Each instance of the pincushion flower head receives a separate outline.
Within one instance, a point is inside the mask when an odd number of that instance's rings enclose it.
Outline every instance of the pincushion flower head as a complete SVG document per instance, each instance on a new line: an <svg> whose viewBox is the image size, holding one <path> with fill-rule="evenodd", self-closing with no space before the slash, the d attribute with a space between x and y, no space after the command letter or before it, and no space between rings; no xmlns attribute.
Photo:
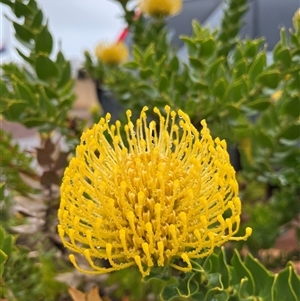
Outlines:
<svg viewBox="0 0 300 301"><path fill-rule="evenodd" d="M230 240L246 239L251 233L251 229L247 228L245 237L234 237L240 225L241 204L238 194L238 186L233 168L230 164L225 141L218 139L213 140L204 119L201 123L203 128L200 132L192 125L188 116L180 110L176 112L165 106L166 116L155 108L159 121L157 125L154 121L147 123L146 108L142 110L135 124L130 120L131 112L127 111L128 122L124 127L126 139L122 138L121 132L123 128L118 120L113 126L109 124L109 114L91 129L83 133L80 144L76 150L76 156L71 159L69 166L65 171L61 191L61 200L59 212L59 234L65 246L75 253L83 254L92 269L83 270L76 262L74 255L70 255L70 260L79 271L93 274L104 273L125 268L136 264L142 275L148 275L153 267L168 266L186 272L192 270L191 259L202 258L212 253L214 248ZM98 259L107 259L112 267L106 268L97 264Z"/></svg>
<svg viewBox="0 0 300 301"><path fill-rule="evenodd" d="M96 47L95 54L98 59L105 64L112 65L117 65L123 62L128 58L129 54L129 52L127 47L124 42L118 41L120 42L112 43L107 43L105 42L101 43Z"/></svg>
<svg viewBox="0 0 300 301"><path fill-rule="evenodd" d="M182 7L182 0L140 0L139 3L139 7L142 13L144 13L152 17L159 18L164 17L173 16L177 14L181 11Z"/></svg>

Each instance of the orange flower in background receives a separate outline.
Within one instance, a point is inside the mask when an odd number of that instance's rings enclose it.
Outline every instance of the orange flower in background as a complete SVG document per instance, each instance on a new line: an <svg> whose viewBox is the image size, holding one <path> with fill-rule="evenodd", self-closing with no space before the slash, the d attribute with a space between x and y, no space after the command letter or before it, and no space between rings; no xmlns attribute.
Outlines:
<svg viewBox="0 0 300 301"><path fill-rule="evenodd" d="M140 11L152 17L158 18L163 17L173 16L181 12L182 8L182 0L140 0L139 3Z"/></svg>
<svg viewBox="0 0 300 301"><path fill-rule="evenodd" d="M129 55L129 51L125 43L121 42L116 42L118 43L110 43L112 44L106 43L101 43L96 47L95 54L97 58L105 64L112 65L117 65L123 62L127 59Z"/></svg>
<svg viewBox="0 0 300 301"><path fill-rule="evenodd" d="M122 128L119 120L113 125L109 124L109 114L91 129L83 133L80 144L76 150L76 156L71 159L69 166L66 170L61 188L61 200L59 212L59 234L65 246L75 253L83 254L90 266L91 270L85 270L78 266L74 254L70 255L70 260L79 271L92 274L104 273L125 268L136 264L143 276L148 275L154 266L168 266L186 272L192 270L191 259L206 257L213 252L214 248L230 240L245 240L251 233L251 229L247 228L245 237L234 237L240 226L241 203L238 194L238 186L233 168L230 163L225 141L218 139L213 140L204 119L201 123L203 128L200 132L193 126L188 116L180 110L176 112L165 106L166 116L162 115L158 108L153 109L159 119L158 125L153 121L147 123L146 106L141 112L140 117L134 125L130 118L131 112L127 111L128 122L124 127L126 139L121 135ZM112 267L107 268L97 265L97 258L107 259ZM182 259L186 266L178 264Z"/></svg>

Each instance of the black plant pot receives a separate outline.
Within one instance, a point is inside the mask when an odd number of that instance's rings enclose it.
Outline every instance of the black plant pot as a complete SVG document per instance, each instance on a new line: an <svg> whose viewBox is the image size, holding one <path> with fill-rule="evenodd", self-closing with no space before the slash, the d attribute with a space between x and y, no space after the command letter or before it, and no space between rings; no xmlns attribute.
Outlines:
<svg viewBox="0 0 300 301"><path fill-rule="evenodd" d="M106 90L102 89L100 85L96 83L96 89L97 97L100 105L101 105L104 115L109 112L111 115L111 122L115 122L116 120L120 119L120 116L124 110L123 106L120 104L118 100L114 97L113 93L108 90Z"/></svg>
<svg viewBox="0 0 300 301"><path fill-rule="evenodd" d="M229 154L230 158L230 161L236 172L242 170L241 161L241 156L239 151L237 147L229 146L228 146L227 150Z"/></svg>

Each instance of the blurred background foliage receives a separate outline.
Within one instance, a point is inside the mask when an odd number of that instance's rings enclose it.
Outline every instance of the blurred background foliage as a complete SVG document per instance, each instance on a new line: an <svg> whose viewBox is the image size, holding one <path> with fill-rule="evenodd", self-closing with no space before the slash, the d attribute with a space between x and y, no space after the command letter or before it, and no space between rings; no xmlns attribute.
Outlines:
<svg viewBox="0 0 300 301"><path fill-rule="evenodd" d="M226 245L226 254L219 250L204 262L198 263L205 267L197 276L198 282L207 298L215 296L216 300L250 300L251 296L259 297L263 300L282 300L281 287L286 287L285 293L293 300L297 301L297 284L299 280L291 263L284 269L289 261L299 262L299 249L280 251L276 249L278 239L291 230L299 236L300 180L299 174L300 156L300 19L294 21L294 29L281 29L279 42L272 51L272 58L269 62L263 39L239 39L238 34L248 5L246 0L228 0L220 29L212 30L193 20L193 35L181 37L189 51L186 61L179 58L164 18L137 17L134 10L128 8L127 1L116 0L122 6L132 39L131 56L126 63L112 66L100 61L92 54L86 52L83 72L95 80L100 98L108 95L117 105L116 115L112 119L125 117L124 110L130 108L136 116L143 106L163 108L167 103L174 109L181 109L189 115L194 125L199 128L201 119L206 119L212 134L226 140L233 164L237 172L243 208L241 233L247 225L253 228L253 233L247 242ZM168 289L158 298L163 279L152 279L146 282L141 282L139 273L133 268L111 274L92 278L75 271L68 260L68 254L58 237L56 228L59 199L59 186L63 172L89 120L79 120L69 115L75 99L74 80L71 76L71 65L60 50L54 54L53 39L42 11L34 0L0 0L4 4L10 7L15 17L11 21L14 27L16 37L21 46L18 52L24 61L22 65L11 63L1 65L1 115L5 119L37 130L41 145L30 152L21 149L8 133L1 129L1 204L0 296L5 300L71 300L66 284L74 283L79 290L89 291L93 285L97 285L104 300L169 300ZM269 280L272 297L261 294L256 274L263 270ZM194 281L187 277L177 283L170 281L171 288L178 286L180 292L190 288ZM266 267L259 265L248 255L243 262L233 248L237 248L242 256L250 250ZM220 286L226 292L214 295L211 287ZM236 289L235 299L229 299L228 290L230 286ZM266 268L281 272L275 278ZM252 286L238 279L251 278ZM211 267L222 268L220 273L215 273ZM93 118L96 123L100 115L94 112ZM203 298L203 293L190 299ZM73 300L78 301L77 296L71 294Z"/></svg>

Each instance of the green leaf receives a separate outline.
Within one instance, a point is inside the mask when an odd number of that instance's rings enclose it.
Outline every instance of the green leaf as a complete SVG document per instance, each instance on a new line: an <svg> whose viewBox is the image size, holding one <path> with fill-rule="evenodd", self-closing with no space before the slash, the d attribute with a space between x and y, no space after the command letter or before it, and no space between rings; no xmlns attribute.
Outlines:
<svg viewBox="0 0 300 301"><path fill-rule="evenodd" d="M0 201L3 201L5 198L5 184L4 182L0 182ZM0 236L1 238L1 234ZM1 244L1 240L0 242Z"/></svg>
<svg viewBox="0 0 300 301"><path fill-rule="evenodd" d="M36 54L37 53L41 52L43 53L47 55L48 55L52 52L53 42L52 36L49 31L47 25L45 25L37 36L35 47Z"/></svg>
<svg viewBox="0 0 300 301"><path fill-rule="evenodd" d="M213 301L211 300L218 301L229 301L229 294L225 291L222 290L222 291L218 288L217 287L209 290L206 294L204 301Z"/></svg>
<svg viewBox="0 0 300 301"><path fill-rule="evenodd" d="M252 133L252 140L254 143L254 147L255 149L260 148L265 149L263 150L269 149L273 149L273 142L271 138L266 134L263 131L262 133L262 129L258 129L257 131Z"/></svg>
<svg viewBox="0 0 300 301"><path fill-rule="evenodd" d="M229 272L228 267L226 262L226 258L225 249L226 248L222 247L220 252L218 253L217 257L211 257L212 265L212 269L217 272L220 273L221 278L222 288L227 288L229 285Z"/></svg>
<svg viewBox="0 0 300 301"><path fill-rule="evenodd" d="M162 267L156 266L152 268L149 275L144 277L143 281L148 282L154 279L158 280L169 281L171 278L170 271L169 267Z"/></svg>
<svg viewBox="0 0 300 301"><path fill-rule="evenodd" d="M293 89L297 91L299 91L300 73L300 64L289 69L290 72L291 73L286 75L287 79L291 74L292 80L291 78L291 83L289 84L287 88L288 90ZM300 50L300 47L299 48ZM300 57L300 54L299 55Z"/></svg>
<svg viewBox="0 0 300 301"><path fill-rule="evenodd" d="M247 69L247 62L245 58L240 59L237 63L236 61L236 63L233 70L233 74L235 75L235 78L238 78L246 73Z"/></svg>
<svg viewBox="0 0 300 301"><path fill-rule="evenodd" d="M185 95L187 93L188 89L188 88L185 81L183 81L179 79L178 78L175 82L174 86L176 87L176 92L177 90L180 95ZM195 83L195 87L197 84L198 83Z"/></svg>
<svg viewBox="0 0 300 301"><path fill-rule="evenodd" d="M264 69L266 65L266 56L265 52L260 52L257 56L256 58L251 65L249 69L249 77L252 84L256 81L258 76Z"/></svg>
<svg viewBox="0 0 300 301"><path fill-rule="evenodd" d="M183 40L184 43L187 48L189 56L193 56L192 57L196 55L197 53L197 47L192 38L191 38L187 36L180 36L180 39Z"/></svg>
<svg viewBox="0 0 300 301"><path fill-rule="evenodd" d="M42 26L43 16L43 12L40 10L39 9L33 18L31 25L31 28L36 29L40 28L41 24Z"/></svg>
<svg viewBox="0 0 300 301"><path fill-rule="evenodd" d="M204 69L204 65L202 61L199 58L195 57L189 57L189 61L191 65L193 68L202 70Z"/></svg>
<svg viewBox="0 0 300 301"><path fill-rule="evenodd" d="M1 96L3 97L5 95L9 94L9 91L6 83L2 80L0 80L0 86Z"/></svg>
<svg viewBox="0 0 300 301"><path fill-rule="evenodd" d="M257 54L260 46L264 41L264 38L260 38L260 39L253 40L249 40L246 42L245 53L246 57L250 58L254 58Z"/></svg>
<svg viewBox="0 0 300 301"><path fill-rule="evenodd" d="M244 78L242 77L233 82L233 84L227 87L226 93L223 95L222 102L230 102L235 103L240 101L244 96L248 94L248 87L246 82Z"/></svg>
<svg viewBox="0 0 300 301"><path fill-rule="evenodd" d="M33 38L34 40L34 35L29 28L28 29L25 25L23 26L15 22L13 22L13 26L14 26L16 32L16 36L20 39L26 42L30 42Z"/></svg>
<svg viewBox="0 0 300 301"><path fill-rule="evenodd" d="M67 62L63 68L63 72L62 73L61 78L57 86L59 88L64 86L67 82L71 80L71 66L70 62Z"/></svg>
<svg viewBox="0 0 300 301"><path fill-rule="evenodd" d="M161 294L161 299L164 300L170 300L176 297L187 298L191 297L193 295L198 292L199 285L197 282L193 281L195 274L191 272L189 272L184 275L184 278L181 278L176 281L178 282L165 286Z"/></svg>
<svg viewBox="0 0 300 301"><path fill-rule="evenodd" d="M142 79L149 79L149 76L150 78L153 74L153 69L149 68L144 68L140 69L140 75Z"/></svg>
<svg viewBox="0 0 300 301"><path fill-rule="evenodd" d="M290 51L288 47L281 47L277 49L276 49L274 53L274 61L277 62L279 61L280 62L287 68L289 68L291 66L291 62L292 60Z"/></svg>
<svg viewBox="0 0 300 301"><path fill-rule="evenodd" d="M7 235L2 227L0 227L0 278L2 277L4 270L4 265L7 260L11 255L13 247L14 237L11 235Z"/></svg>
<svg viewBox="0 0 300 301"><path fill-rule="evenodd" d="M40 92L40 97L42 93L42 95L47 98L47 101L50 102L52 98L53 99L57 99L58 98L58 94L56 89L51 89L50 87L44 86L44 87L39 90L43 92L41 93Z"/></svg>
<svg viewBox="0 0 300 301"><path fill-rule="evenodd" d="M172 72L177 72L179 67L179 61L177 57L175 56L171 59L170 64L169 62Z"/></svg>
<svg viewBox="0 0 300 301"><path fill-rule="evenodd" d="M56 65L48 57L43 55L39 55L36 60L36 64L35 67L37 75L39 78L46 81L52 78L54 78L58 76L58 69Z"/></svg>
<svg viewBox="0 0 300 301"><path fill-rule="evenodd" d="M8 256L10 256L12 252L13 247L14 237L11 235L6 235L3 240L1 246L1 250Z"/></svg>
<svg viewBox="0 0 300 301"><path fill-rule="evenodd" d="M196 82L194 82L193 88L196 90L200 91L201 90L203 92L207 90L208 88L207 84L204 82L203 82L201 78ZM184 92L187 92L188 88L185 84L186 91ZM177 81L175 82L177 83ZM177 84L175 85L177 86Z"/></svg>
<svg viewBox="0 0 300 301"><path fill-rule="evenodd" d="M135 61L139 62L143 60L143 53L141 49L136 45L133 45L132 49L132 53L134 60L137 60Z"/></svg>
<svg viewBox="0 0 300 301"><path fill-rule="evenodd" d="M6 234L3 228L0 226L0 239L1 237L0 242L0 246L2 250L2 244L4 240L4 238L6 235ZM2 182L1 184L3 184Z"/></svg>
<svg viewBox="0 0 300 301"><path fill-rule="evenodd" d="M28 85L23 84L22 82L18 81L16 85L17 86L17 90L19 93L18 98L23 99L21 100L26 100L29 105L33 103L35 98L34 94L33 94Z"/></svg>
<svg viewBox="0 0 300 301"><path fill-rule="evenodd" d="M159 78L158 88L160 92L164 92L168 90L167 89L169 88L170 83L168 79L163 75Z"/></svg>
<svg viewBox="0 0 300 301"><path fill-rule="evenodd" d="M39 117L30 117L25 119L24 118L23 123L26 127L31 128L41 126L45 124L46 122L45 118Z"/></svg>
<svg viewBox="0 0 300 301"><path fill-rule="evenodd" d="M241 286L243 290L242 294L253 295L255 287L254 286L254 280L252 275L250 271L245 265L242 261L240 256L237 250L234 250L234 254L231 260L231 263L234 268L232 270L232 284L234 285L239 284L241 280L242 280L242 282ZM243 295L244 298L247 295Z"/></svg>
<svg viewBox="0 0 300 301"><path fill-rule="evenodd" d="M213 94L221 99L223 96L227 88L228 84L228 83L224 77L217 79L215 83L213 84L212 91Z"/></svg>
<svg viewBox="0 0 300 301"><path fill-rule="evenodd" d="M253 109L253 110L262 111L266 110L271 104L271 102L269 98L260 98L248 103L247 102L247 107Z"/></svg>
<svg viewBox="0 0 300 301"><path fill-rule="evenodd" d="M60 51L58 51L56 58L56 64L60 66L63 66L66 62L65 58L62 52ZM90 54L87 52L85 52L86 59L87 57L90 61L91 59Z"/></svg>
<svg viewBox="0 0 300 301"><path fill-rule="evenodd" d="M183 108L185 112L189 115L195 114L193 113L195 112L197 108L197 104L193 98L189 98L185 101L184 102L184 106Z"/></svg>
<svg viewBox="0 0 300 301"><path fill-rule="evenodd" d="M27 62L31 65L34 63L33 57L32 59L30 56L28 57L17 48L16 49L16 50L21 57Z"/></svg>
<svg viewBox="0 0 300 301"><path fill-rule="evenodd" d="M271 295L272 287L274 276L256 259L250 254L246 256L245 263L246 266L249 270L253 277L253 278L255 285L254 296L258 296L265 299L262 300L267 301L271 301Z"/></svg>
<svg viewBox="0 0 300 301"><path fill-rule="evenodd" d="M10 100L10 102L7 109L7 113L10 120L17 121L19 122L22 118L21 118L24 112L26 112L27 107L28 109L28 105L27 101L21 100Z"/></svg>
<svg viewBox="0 0 300 301"><path fill-rule="evenodd" d="M225 58L226 57L222 56L218 58L210 65L208 70L207 71L207 76L216 77L216 76L220 76L219 71L221 70L219 69L223 67L224 60L225 62Z"/></svg>
<svg viewBox="0 0 300 301"><path fill-rule="evenodd" d="M240 282L239 288L238 286L237 289L237 295L239 297L235 300L251 301L256 301L256 297L250 296L249 295L247 291L247 285L249 282L250 281L246 278L242 278ZM232 299L234 300L236 299Z"/></svg>
<svg viewBox="0 0 300 301"><path fill-rule="evenodd" d="M136 61L131 61L129 62L125 62L122 66L122 67L132 70L137 70L141 67L140 66Z"/></svg>
<svg viewBox="0 0 300 301"><path fill-rule="evenodd" d="M271 104L268 109L268 110L263 111L263 113L261 116L261 122L259 126L261 126L266 132L272 136L276 135L280 126L280 124L278 114L279 113L275 108L273 104Z"/></svg>
<svg viewBox="0 0 300 301"><path fill-rule="evenodd" d="M41 111L49 116L54 116L55 114L55 106L52 101L53 100L56 102L57 95L55 91L53 91L49 88L46 86L41 86L39 90L39 106Z"/></svg>
<svg viewBox="0 0 300 301"><path fill-rule="evenodd" d="M167 66L166 59L167 59L166 55L162 55L160 59L156 61L155 60L154 69L155 73L154 73L158 78L162 72L166 71Z"/></svg>
<svg viewBox="0 0 300 301"><path fill-rule="evenodd" d="M38 9L37 2L36 0L30 0L28 4L28 8L29 7L33 10L31 11L36 11Z"/></svg>
<svg viewBox="0 0 300 301"><path fill-rule="evenodd" d="M200 52L200 56L206 58L212 56L214 54L216 45L215 46L215 41L212 37L201 44Z"/></svg>
<svg viewBox="0 0 300 301"><path fill-rule="evenodd" d="M5 254L0 248L0 277L2 277L4 270L4 265L8 258L7 254Z"/></svg>
<svg viewBox="0 0 300 301"><path fill-rule="evenodd" d="M228 104L227 106L226 104L226 109L228 112L227 118L227 122L231 125L236 125L237 120L239 117L241 113L239 108L234 105Z"/></svg>
<svg viewBox="0 0 300 301"><path fill-rule="evenodd" d="M295 140L300 138L300 125L299 123L297 124L292 124L288 126L280 133L279 138L284 139L291 140Z"/></svg>
<svg viewBox="0 0 300 301"><path fill-rule="evenodd" d="M288 167L292 167L299 166L300 162L300 149L296 149L288 155L285 155L284 157L281 161L284 165Z"/></svg>
<svg viewBox="0 0 300 301"><path fill-rule="evenodd" d="M293 263L294 262L289 262L288 265L289 268L291 268L291 271L288 283L289 283L290 286L292 291L294 292L296 296L300 296L300 277L298 273L297 274L296 269Z"/></svg>
<svg viewBox="0 0 300 301"><path fill-rule="evenodd" d="M235 63L236 62L237 62L243 59L244 59L244 57L241 44L239 43L238 43L235 48L233 55Z"/></svg>
<svg viewBox="0 0 300 301"><path fill-rule="evenodd" d="M300 97L296 95L286 100L283 106L283 113L288 114L296 118L300 115Z"/></svg>
<svg viewBox="0 0 300 301"><path fill-rule="evenodd" d="M6 261L8 257L6 253L1 249L0 250L0 265L3 265Z"/></svg>
<svg viewBox="0 0 300 301"><path fill-rule="evenodd" d="M29 7L23 3L19 1L15 1L14 11L16 16L19 18L23 16L27 17L32 15L30 14L32 13Z"/></svg>
<svg viewBox="0 0 300 301"><path fill-rule="evenodd" d="M274 89L278 86L280 79L280 72L276 70L272 70L270 71L264 71L260 74L259 74L257 78L257 82L258 82L269 88Z"/></svg>
<svg viewBox="0 0 300 301"><path fill-rule="evenodd" d="M298 283L298 289L297 287L298 292L296 292L292 289L291 282L292 275L293 271L293 267L289 266L275 275L275 276L273 288L273 299L275 300L279 300L298 301L300 285L300 280Z"/></svg>
<svg viewBox="0 0 300 301"><path fill-rule="evenodd" d="M142 90L143 90L143 93L146 93L144 94L151 98L155 98L158 97L158 93L157 92L156 87L154 87L154 86L144 82L145 83L139 83L136 87L137 89Z"/></svg>
<svg viewBox="0 0 300 301"><path fill-rule="evenodd" d="M201 24L195 19L193 20L192 20L193 36L196 37L202 36L203 32L203 29Z"/></svg>
<svg viewBox="0 0 300 301"><path fill-rule="evenodd" d="M222 289L224 288L222 283L221 274L217 272L213 273L212 271L218 271L214 269L214 267L213 266L211 273L207 274L207 286L210 287L216 287L220 289ZM212 260L213 256L210 256L209 260ZM213 265L213 261L211 264Z"/></svg>
<svg viewBox="0 0 300 301"><path fill-rule="evenodd" d="M152 69L154 67L155 63L155 53L153 47L151 47L147 48L144 58L143 65L146 68Z"/></svg>
<svg viewBox="0 0 300 301"><path fill-rule="evenodd" d="M0 2L4 4L9 6L9 7L13 8L15 3L10 0L1 0Z"/></svg>
<svg viewBox="0 0 300 301"><path fill-rule="evenodd" d="M179 297L179 296L175 289L175 285L174 287L166 286L162 291L160 295L160 299L163 301L169 301L177 297Z"/></svg>

